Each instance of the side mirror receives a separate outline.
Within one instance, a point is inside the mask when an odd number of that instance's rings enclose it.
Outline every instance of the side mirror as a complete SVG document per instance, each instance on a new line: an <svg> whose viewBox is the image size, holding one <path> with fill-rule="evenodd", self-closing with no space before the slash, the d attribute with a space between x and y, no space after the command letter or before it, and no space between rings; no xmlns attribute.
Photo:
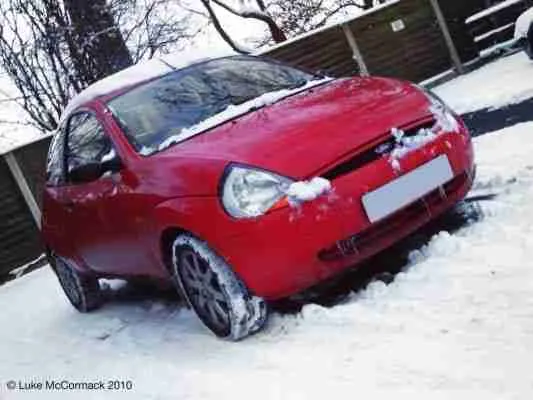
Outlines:
<svg viewBox="0 0 533 400"><path fill-rule="evenodd" d="M69 176L70 180L74 183L84 183L93 181L99 178L107 172L118 172L122 167L122 163L119 157L117 156L112 158L101 163L91 163L83 165L78 166L74 168L69 172Z"/></svg>
<svg viewBox="0 0 533 400"><path fill-rule="evenodd" d="M91 163L78 166L69 171L69 177L71 182L76 183L81 183L90 182L100 178L103 174L102 164L98 163Z"/></svg>
<svg viewBox="0 0 533 400"><path fill-rule="evenodd" d="M116 155L112 158L102 162L101 165L102 170L102 174L109 172L113 173L118 172L122 169L123 165L121 159Z"/></svg>

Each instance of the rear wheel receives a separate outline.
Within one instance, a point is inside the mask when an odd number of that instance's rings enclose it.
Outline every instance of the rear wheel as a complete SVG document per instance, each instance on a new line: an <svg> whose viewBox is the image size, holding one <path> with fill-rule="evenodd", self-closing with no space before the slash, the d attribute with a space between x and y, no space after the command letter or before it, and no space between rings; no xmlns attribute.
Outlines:
<svg viewBox="0 0 533 400"><path fill-rule="evenodd" d="M206 327L219 337L234 340L241 339L260 330L266 321L267 313L266 303L263 299L250 295L249 291L223 259L210 249L206 243L189 235L184 234L177 237L173 244L173 275L183 294L191 307Z"/></svg>
<svg viewBox="0 0 533 400"><path fill-rule="evenodd" d="M101 305L102 299L101 292L98 279L92 276L85 275L80 273L63 258L52 253L48 255L49 262L57 276L61 286L66 296L72 305L80 312L88 312L97 308Z"/></svg>

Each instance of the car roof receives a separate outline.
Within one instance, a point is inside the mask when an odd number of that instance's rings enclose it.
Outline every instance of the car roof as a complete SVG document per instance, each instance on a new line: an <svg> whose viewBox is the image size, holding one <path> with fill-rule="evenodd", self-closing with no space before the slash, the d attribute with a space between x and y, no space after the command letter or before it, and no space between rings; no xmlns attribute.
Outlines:
<svg viewBox="0 0 533 400"><path fill-rule="evenodd" d="M92 84L72 98L64 110L61 117L61 122L65 120L71 113L80 107L92 101L97 99L156 78L165 75L170 72L185 68L189 66L210 60L230 56L236 54L229 51L211 50L212 51L181 52L152 58L147 61L143 61L109 76Z"/></svg>

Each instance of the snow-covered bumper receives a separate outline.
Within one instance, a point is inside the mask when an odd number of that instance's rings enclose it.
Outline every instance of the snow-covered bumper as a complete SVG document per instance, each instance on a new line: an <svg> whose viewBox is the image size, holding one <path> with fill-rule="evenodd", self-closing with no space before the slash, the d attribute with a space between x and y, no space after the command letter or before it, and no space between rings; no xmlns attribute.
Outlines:
<svg viewBox="0 0 533 400"><path fill-rule="evenodd" d="M245 229L239 229L239 234L229 234L216 247L255 294L268 299L275 299L292 295L357 264L398 241L448 209L467 194L471 186L474 172L472 143L465 127L461 125L461 133L440 134L437 139L410 153L401 162L401 173L392 168L390 160L383 157L332 180L333 192L314 201L305 203L299 208L284 208L268 214L256 220ZM453 172L453 179L386 218L375 223L370 222L361 200L365 194L434 159L442 154L446 154Z"/></svg>

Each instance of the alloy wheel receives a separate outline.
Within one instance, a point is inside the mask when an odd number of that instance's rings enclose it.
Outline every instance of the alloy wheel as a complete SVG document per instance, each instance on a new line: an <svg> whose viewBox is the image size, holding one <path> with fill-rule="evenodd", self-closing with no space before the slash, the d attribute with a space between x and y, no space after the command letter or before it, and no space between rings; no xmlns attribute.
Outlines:
<svg viewBox="0 0 533 400"><path fill-rule="evenodd" d="M184 288L191 304L205 324L218 334L224 336L228 334L230 330L230 314L227 296L224 292L216 276L207 263L192 250L186 249L181 252L179 260L180 264L180 272Z"/></svg>

